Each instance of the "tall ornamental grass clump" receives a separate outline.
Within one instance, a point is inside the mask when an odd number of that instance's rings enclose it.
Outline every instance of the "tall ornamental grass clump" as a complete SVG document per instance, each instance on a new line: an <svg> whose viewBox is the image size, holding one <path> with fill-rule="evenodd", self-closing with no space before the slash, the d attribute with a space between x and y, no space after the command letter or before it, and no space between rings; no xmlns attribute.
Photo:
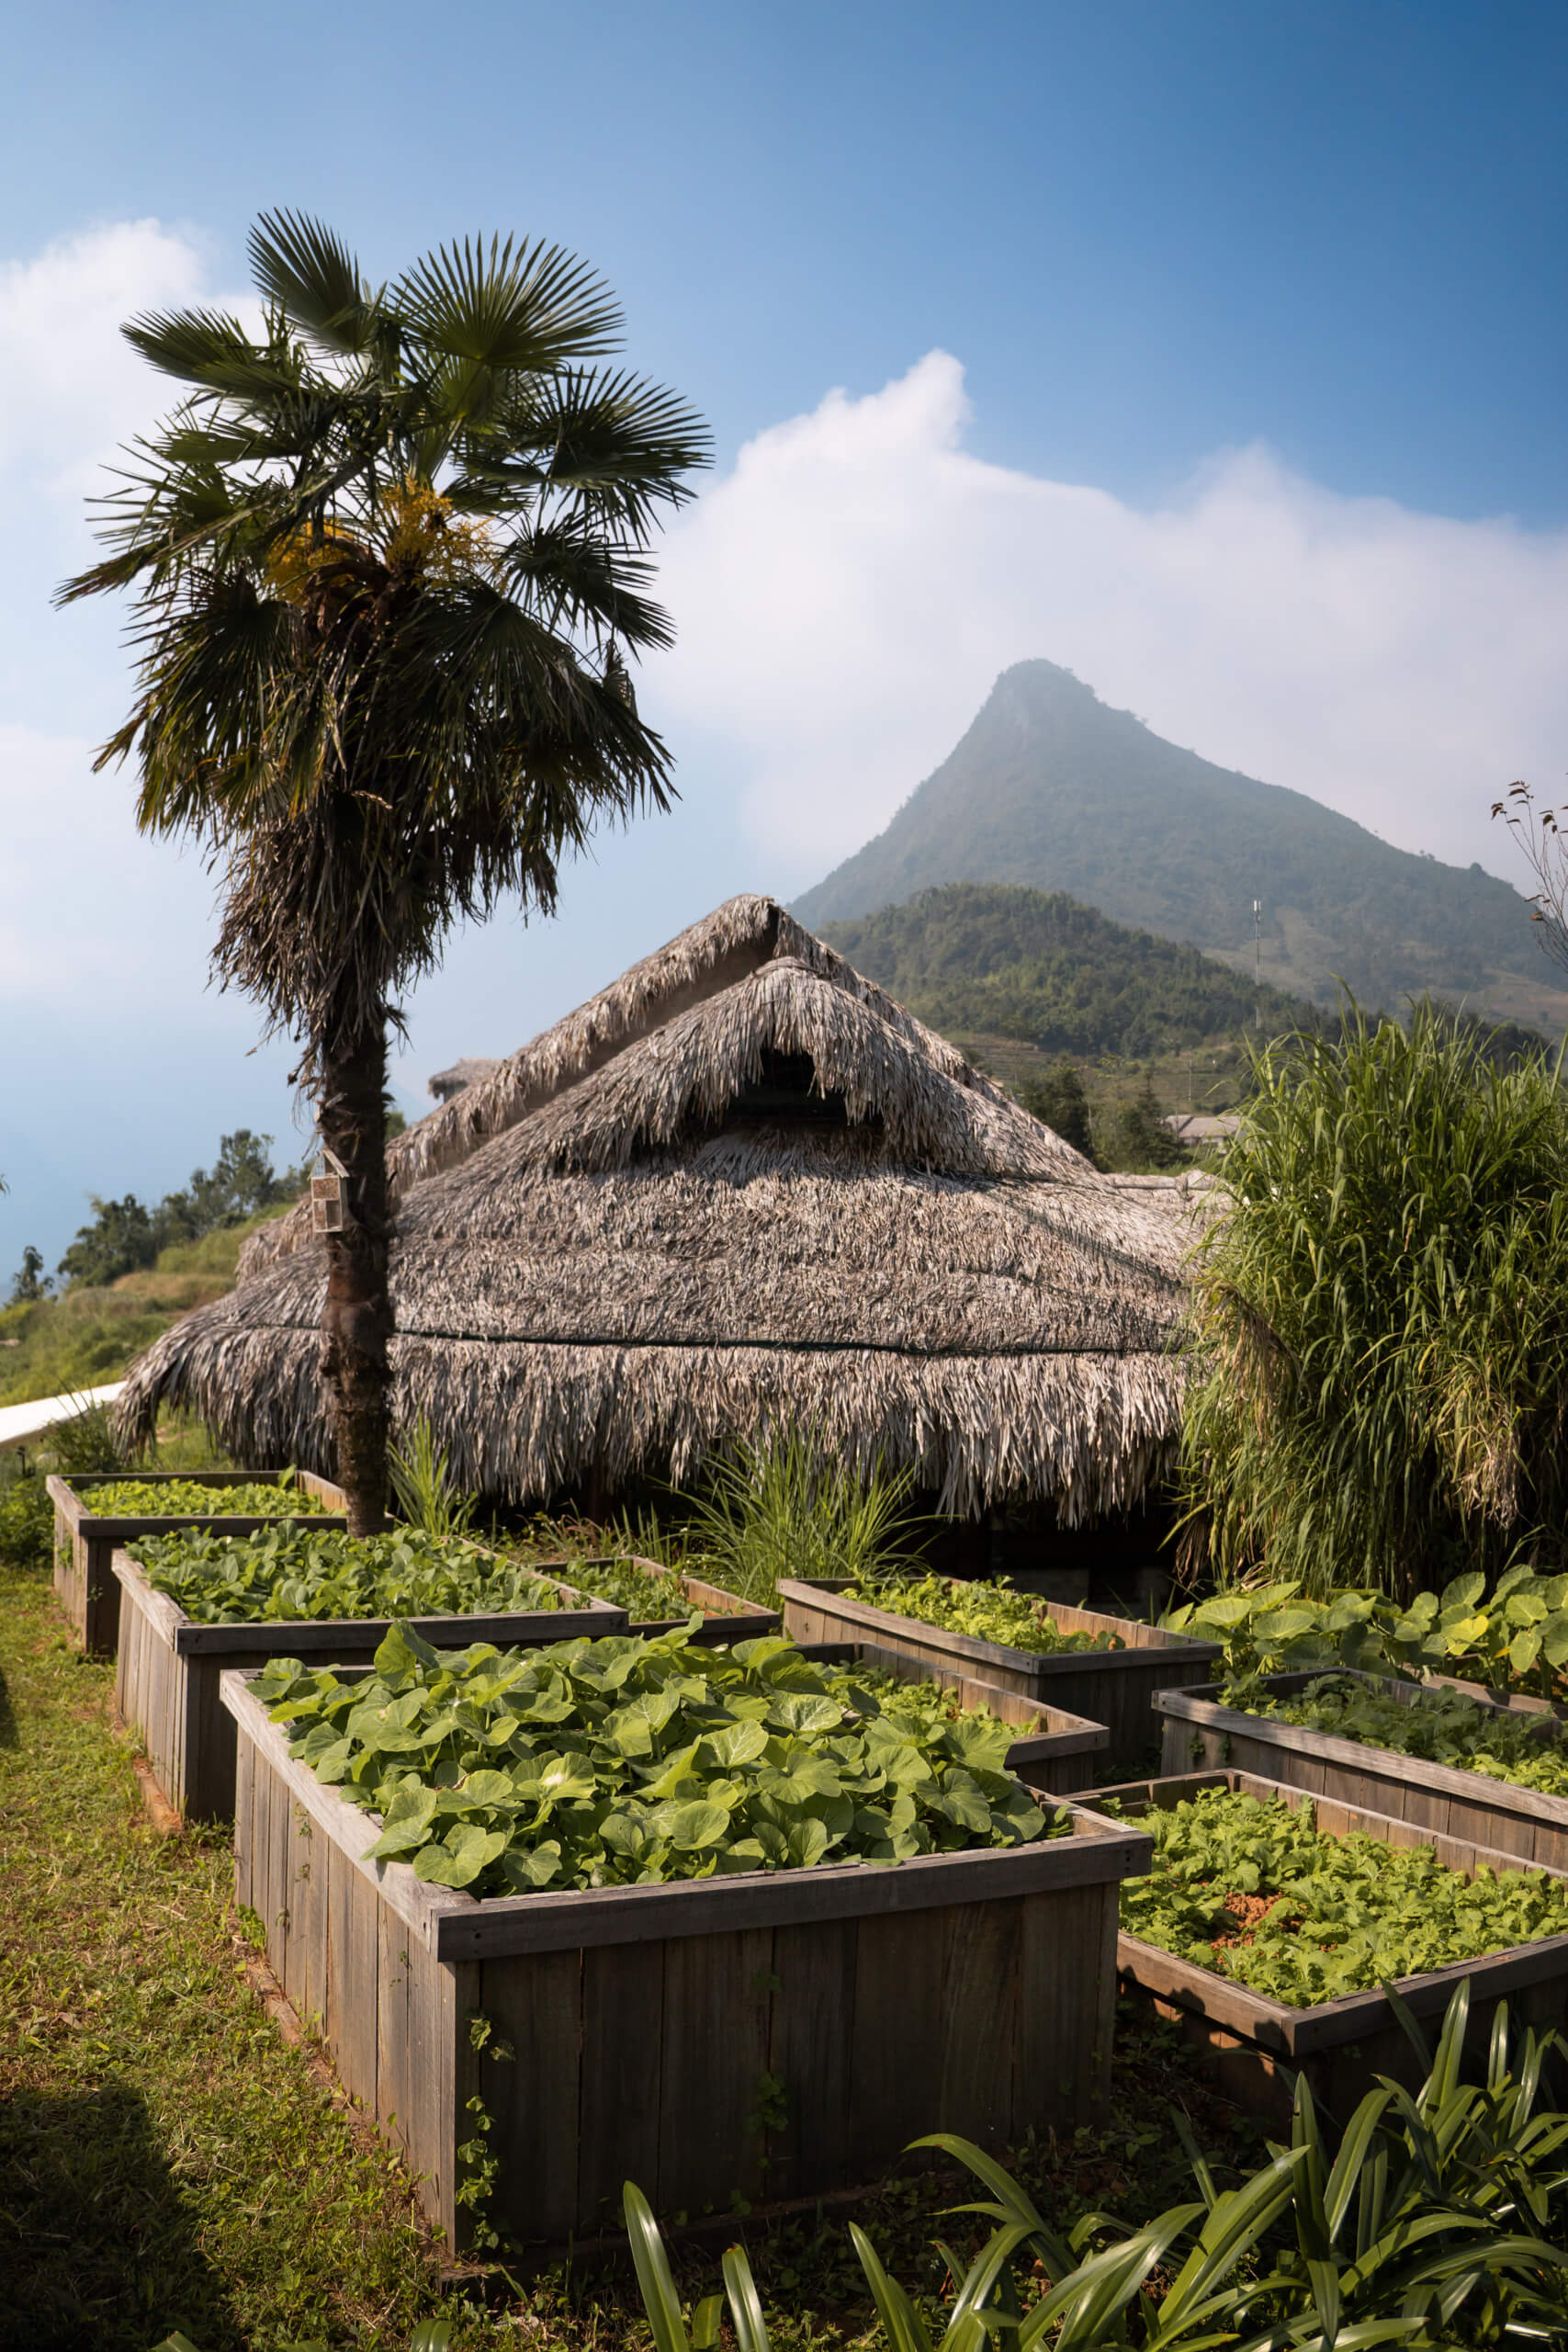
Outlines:
<svg viewBox="0 0 1568 2352"><path fill-rule="evenodd" d="M725 1589L745 1599L771 1603L780 1577L844 1577L871 1582L920 1564L919 1537L925 1531L910 1509L913 1473L885 1474L879 1467L863 1481L828 1452L815 1430L784 1424L757 1442L739 1442L732 1456L716 1456L684 1527L693 1561Z"/></svg>
<svg viewBox="0 0 1568 2352"><path fill-rule="evenodd" d="M1470 1569L1499 1573L1511 1559L1568 1566L1563 1528L1568 1443L1568 1108L1555 1063L1540 1055L1505 1071L1488 1066L1483 1043L1421 1007L1407 1030L1350 1012L1337 1037L1293 1036L1261 1052L1244 1129L1222 1162L1229 1200L1199 1247L1193 1306L1201 1371L1188 1397L1182 1459L1187 1562L1229 1585L1261 1568L1319 1597L1336 1585L1364 1585L1402 1597Z"/></svg>

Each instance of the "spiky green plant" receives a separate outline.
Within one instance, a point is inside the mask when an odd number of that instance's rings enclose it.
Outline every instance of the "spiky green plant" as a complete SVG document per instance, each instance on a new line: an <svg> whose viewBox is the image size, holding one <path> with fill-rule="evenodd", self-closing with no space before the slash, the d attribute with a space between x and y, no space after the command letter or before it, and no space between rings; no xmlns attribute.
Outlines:
<svg viewBox="0 0 1568 2352"><path fill-rule="evenodd" d="M1188 1559L1228 1584L1262 1570L1320 1597L1336 1585L1360 1584L1403 1596L1477 1566L1491 1576L1522 1555L1562 1562L1568 1407L1568 1111L1556 1066L1542 1054L1505 1071L1489 1065L1480 1042L1428 1009L1416 1008L1408 1029L1348 1014L1338 1035L1288 1039L1261 1052L1244 1129L1222 1161L1229 1197L1195 1258L1195 1325L1204 1371L1189 1396L1182 1453Z"/></svg>
<svg viewBox="0 0 1568 2352"><path fill-rule="evenodd" d="M685 1527L693 1564L702 1561L720 1586L744 1599L771 1601L780 1577L848 1577L870 1582L920 1564L919 1519L908 1509L914 1474L886 1475L879 1469L864 1483L819 1445L811 1430L792 1424L715 1461Z"/></svg>
<svg viewBox="0 0 1568 2352"><path fill-rule="evenodd" d="M423 1415L415 1419L400 1445L389 1449L389 1473L401 1519L426 1535L443 1541L460 1538L469 1533L479 1498L466 1493L457 1485L446 1451L438 1445L430 1420Z"/></svg>

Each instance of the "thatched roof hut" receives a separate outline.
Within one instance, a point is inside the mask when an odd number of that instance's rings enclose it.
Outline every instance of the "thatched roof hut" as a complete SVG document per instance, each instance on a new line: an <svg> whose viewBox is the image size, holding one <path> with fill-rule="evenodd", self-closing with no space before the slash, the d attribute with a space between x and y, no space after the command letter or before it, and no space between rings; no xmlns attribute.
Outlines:
<svg viewBox="0 0 1568 2352"><path fill-rule="evenodd" d="M1064 1523L1135 1505L1168 1453L1179 1413L1180 1232L1170 1218L1113 1184L768 899L733 899L396 1140L388 1153L399 1207L392 1269L398 1413L428 1413L465 1484L519 1498L695 1471L705 1453L785 1419L805 1423L846 1461L912 1465L948 1510L1051 1497ZM296 1212L256 1239L233 1294L175 1325L132 1367L122 1413L141 1431L164 1403L190 1404L241 1453L321 1463L325 1442L317 1361L323 1266Z"/></svg>

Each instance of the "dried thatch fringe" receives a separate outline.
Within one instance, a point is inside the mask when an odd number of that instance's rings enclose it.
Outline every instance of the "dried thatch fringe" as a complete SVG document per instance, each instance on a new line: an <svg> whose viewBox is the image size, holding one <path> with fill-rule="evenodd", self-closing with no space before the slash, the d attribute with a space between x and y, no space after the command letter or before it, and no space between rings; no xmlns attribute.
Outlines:
<svg viewBox="0 0 1568 2352"><path fill-rule="evenodd" d="M945 1511L975 1512L995 1498L1053 1498L1064 1525L1136 1505L1151 1479L1168 1470L1180 1405L1181 1364L1164 1355L914 1357L867 1351L683 1346L631 1347L399 1339L394 1341L395 1409L400 1420L426 1415L465 1486L521 1500L548 1498L594 1465L613 1485L646 1474L689 1481L707 1456L790 1420L804 1421L850 1467L910 1467ZM315 1334L253 1326L241 1340L209 1328L188 1332L168 1381L147 1360L146 1387L191 1405L236 1452L328 1470Z"/></svg>
<svg viewBox="0 0 1568 2352"><path fill-rule="evenodd" d="M660 1152L618 1171L556 1175L540 1168L521 1128L412 1195L392 1263L401 1410L426 1412L466 1477L491 1492L541 1498L593 1467L606 1477L692 1473L704 1454L787 1414L822 1426L847 1458L909 1463L959 1509L1011 1497L1055 1494L1068 1520L1125 1504L1165 1461L1180 1419L1182 1299L1175 1228L1136 1202L1089 1185L951 1177L889 1166L866 1132L717 1134L689 1153ZM289 1258L168 1332L132 1369L122 1408L128 1426L145 1430L163 1404L192 1404L241 1453L314 1461L321 1450L316 1365L323 1276L313 1251Z"/></svg>

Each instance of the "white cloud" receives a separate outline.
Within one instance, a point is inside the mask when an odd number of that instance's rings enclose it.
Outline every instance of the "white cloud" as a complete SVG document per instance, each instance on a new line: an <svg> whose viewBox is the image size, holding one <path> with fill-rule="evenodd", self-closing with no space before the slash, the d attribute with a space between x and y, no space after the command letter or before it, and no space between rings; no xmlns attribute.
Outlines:
<svg viewBox="0 0 1568 2352"><path fill-rule="evenodd" d="M196 852L139 836L132 818L134 782L123 770L92 774L95 747L86 741L0 723L0 834L8 882L0 895L0 999L31 997L61 1006L74 1001L98 1006L111 1020L129 992L141 1001L160 989L174 989L184 1000L205 986L208 945L215 930L212 886Z"/></svg>
<svg viewBox="0 0 1568 2352"><path fill-rule="evenodd" d="M1292 475L1261 447L1214 458L1173 502L1145 513L1099 491L1032 477L980 461L963 447L969 414L959 362L937 351L877 394L852 401L835 391L814 412L759 435L670 538L661 587L681 628L680 648L658 673L662 722L678 741L692 734L730 765L752 834L799 883L813 879L874 832L953 745L1002 666L1040 654L1072 668L1112 705L1134 708L1160 733L1224 764L1310 793L1404 845L1512 875L1510 857L1488 815L1497 787L1521 774L1553 792L1568 762L1568 535L1529 534L1506 520L1465 523L1409 512L1386 500L1341 497Z"/></svg>
<svg viewBox="0 0 1568 2352"><path fill-rule="evenodd" d="M206 265L195 241L151 219L108 225L52 244L38 255L0 266L0 465L20 468L40 488L80 498L104 456L167 405L172 385L155 376L118 332L123 322L138 311L186 305L203 299Z"/></svg>

